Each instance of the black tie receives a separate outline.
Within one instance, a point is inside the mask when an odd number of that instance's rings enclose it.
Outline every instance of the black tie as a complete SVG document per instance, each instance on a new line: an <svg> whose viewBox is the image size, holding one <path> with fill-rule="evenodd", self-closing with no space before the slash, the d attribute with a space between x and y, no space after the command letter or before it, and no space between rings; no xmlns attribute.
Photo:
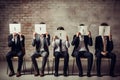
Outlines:
<svg viewBox="0 0 120 80"><path fill-rule="evenodd" d="M62 40L60 38L60 52L62 52Z"/></svg>

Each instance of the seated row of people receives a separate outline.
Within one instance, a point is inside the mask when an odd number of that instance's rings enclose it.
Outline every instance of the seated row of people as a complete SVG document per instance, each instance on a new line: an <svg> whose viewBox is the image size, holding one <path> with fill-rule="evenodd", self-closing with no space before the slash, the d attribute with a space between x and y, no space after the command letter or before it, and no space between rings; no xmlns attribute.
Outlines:
<svg viewBox="0 0 120 80"><path fill-rule="evenodd" d="M72 56L76 58L76 62L79 72L79 76L82 77L83 75L83 71L80 58L85 57L83 58L87 58L88 62L87 71L87 76L89 77L91 76L91 72L93 61L93 55L89 50L88 46L92 46L93 44L91 33L90 30L88 34L89 35L84 36L79 32L75 33L77 34L73 36L73 41L72 39L71 45L74 46L73 53L72 51ZM35 33L33 33L33 39L32 44L35 48L36 46L36 50L31 57L32 62L34 66L35 71L34 75L36 76L40 75L41 77L44 76L44 72L46 63L49 56L49 50L50 40L50 36L48 33L40 35ZM97 72L97 76L101 77L101 58L104 57L111 58L110 75L110 76L114 76L114 69L116 60L116 56L113 52L112 54L113 46L112 36L111 35L109 36L97 36L95 40L95 54L96 58ZM20 33L15 33L8 36L8 46L11 47L11 51L6 55L7 62L10 69L10 73L9 75L10 77L14 75L15 75L15 73L13 67L12 61L12 57L17 56L18 56L18 67L16 76L18 77L21 76L21 69L23 61L23 57L25 54L24 47L25 49L25 36ZM69 56L68 49L70 46L70 44L68 36L67 35L65 40L61 40L59 37L55 36L52 38L53 54L55 58L55 71L54 76L59 76L58 70L59 68L59 60L60 58L64 58L64 67L63 72L64 76L66 76L68 75L67 70L68 70ZM38 64L37 63L36 58L38 58L39 57L43 57L41 71L39 72Z"/></svg>

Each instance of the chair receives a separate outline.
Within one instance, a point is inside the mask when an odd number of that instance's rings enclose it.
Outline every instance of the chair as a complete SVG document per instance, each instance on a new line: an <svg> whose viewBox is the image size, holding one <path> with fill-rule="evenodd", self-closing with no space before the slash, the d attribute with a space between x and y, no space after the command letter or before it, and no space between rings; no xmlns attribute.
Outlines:
<svg viewBox="0 0 120 80"><path fill-rule="evenodd" d="M25 56L24 58L23 56L23 62L22 69L23 67L23 72L25 75L26 65ZM18 60L18 56L17 58L16 56L11 59L13 60ZM7 75L9 70L8 66L7 64Z"/></svg>
<svg viewBox="0 0 120 80"><path fill-rule="evenodd" d="M49 59L47 57L47 65L48 73L49 75L50 68L49 63ZM40 57L36 58L37 61L41 61L42 63L42 57ZM33 70L34 70L34 66L32 62L31 69L31 75Z"/></svg>
<svg viewBox="0 0 120 80"><path fill-rule="evenodd" d="M53 73L55 61L55 57L53 57L53 61L52 68L52 75ZM62 58L60 58L61 61L65 61L64 60L63 56ZM69 74L69 64L68 66L68 76Z"/></svg>

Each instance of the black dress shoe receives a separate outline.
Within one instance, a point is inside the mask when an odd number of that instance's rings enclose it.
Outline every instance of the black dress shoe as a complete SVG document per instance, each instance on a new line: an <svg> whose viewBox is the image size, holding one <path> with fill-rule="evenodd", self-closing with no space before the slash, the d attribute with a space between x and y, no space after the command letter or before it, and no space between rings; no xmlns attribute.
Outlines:
<svg viewBox="0 0 120 80"><path fill-rule="evenodd" d="M112 74L109 75L112 77L116 77L116 75Z"/></svg>
<svg viewBox="0 0 120 80"><path fill-rule="evenodd" d="M89 73L86 74L88 75L86 76L91 77L91 74Z"/></svg>
<svg viewBox="0 0 120 80"><path fill-rule="evenodd" d="M11 77L15 75L15 73L14 72L10 72L9 75L9 77Z"/></svg>
<svg viewBox="0 0 120 80"><path fill-rule="evenodd" d="M57 77L59 76L58 73L54 73L54 76Z"/></svg>
<svg viewBox="0 0 120 80"><path fill-rule="evenodd" d="M69 75L65 72L64 75L66 77Z"/></svg>
<svg viewBox="0 0 120 80"><path fill-rule="evenodd" d="M20 77L21 76L21 72L17 72L16 77Z"/></svg>
<svg viewBox="0 0 120 80"><path fill-rule="evenodd" d="M40 73L40 76L43 77L44 75L44 73Z"/></svg>
<svg viewBox="0 0 120 80"><path fill-rule="evenodd" d="M35 71L34 76L38 76L39 74L40 73L36 72Z"/></svg>
<svg viewBox="0 0 120 80"><path fill-rule="evenodd" d="M98 77L102 77L102 75L101 74L97 74Z"/></svg>
<svg viewBox="0 0 120 80"><path fill-rule="evenodd" d="M79 73L79 77L84 77L82 76L84 75Z"/></svg>

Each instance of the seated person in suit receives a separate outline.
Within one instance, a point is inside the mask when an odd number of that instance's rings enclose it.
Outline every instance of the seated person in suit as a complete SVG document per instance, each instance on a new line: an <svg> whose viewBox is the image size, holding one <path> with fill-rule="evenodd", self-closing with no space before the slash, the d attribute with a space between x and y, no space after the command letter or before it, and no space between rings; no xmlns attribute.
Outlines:
<svg viewBox="0 0 120 80"><path fill-rule="evenodd" d="M38 34L34 32L33 35L33 42L32 43L33 47L36 47L36 51L34 53L31 57L33 65L34 65L35 73L34 75L37 76L40 74L41 77L44 76L44 71L47 60L49 53L50 37L50 35L48 33L44 34ZM42 60L42 64L41 71L39 74L39 70L36 59L37 58L39 57L40 57L44 58Z"/></svg>
<svg viewBox="0 0 120 80"><path fill-rule="evenodd" d="M73 57L76 57L76 62L79 72L79 76L82 77L83 75L83 71L80 58L82 58L83 57L88 59L88 63L87 76L90 77L91 76L90 72L91 74L91 70L93 61L93 55L90 51L89 53L88 45L92 46L92 40L91 33L90 30L88 35L81 35L81 33L79 32L75 35L73 36L73 40L71 44L75 47L74 48L72 54Z"/></svg>
<svg viewBox="0 0 120 80"><path fill-rule="evenodd" d="M68 37L67 35L65 40L63 40L59 38L57 37L59 36L56 36L53 38L52 45L54 49L54 51L53 52L55 53L53 53L55 58L55 71L54 76L59 76L58 71L59 64L59 60L60 58L64 58L64 67L63 72L64 70L64 76L65 76L69 75L67 73L68 64L69 58L68 49L70 45L69 42ZM64 28L62 27L58 27L57 30L64 30Z"/></svg>
<svg viewBox="0 0 120 80"><path fill-rule="evenodd" d="M95 53L97 60L96 59L97 71L97 76L100 77L101 77L101 69L100 71L101 64L101 58L104 57L112 59L111 60L110 73L109 71L110 76L114 76L114 71L116 60L116 56L113 52L112 54L113 46L112 36L111 35L107 36L106 36L102 35L104 36L97 36L95 42ZM102 26L108 26L108 24L104 23L102 24L100 25Z"/></svg>
<svg viewBox="0 0 120 80"><path fill-rule="evenodd" d="M24 35L23 35L20 33L12 33L14 34L10 34L8 37L8 46L11 47L11 51L9 52L8 53L6 56L7 61L8 65L9 69L10 67L10 72L9 76L11 77L11 76L15 75L15 73L13 67L12 60L11 59L15 56L19 57L18 58L18 67L16 76L18 77L21 76L21 69L23 61L23 57L25 53L24 52L23 50L25 46L25 39Z"/></svg>

